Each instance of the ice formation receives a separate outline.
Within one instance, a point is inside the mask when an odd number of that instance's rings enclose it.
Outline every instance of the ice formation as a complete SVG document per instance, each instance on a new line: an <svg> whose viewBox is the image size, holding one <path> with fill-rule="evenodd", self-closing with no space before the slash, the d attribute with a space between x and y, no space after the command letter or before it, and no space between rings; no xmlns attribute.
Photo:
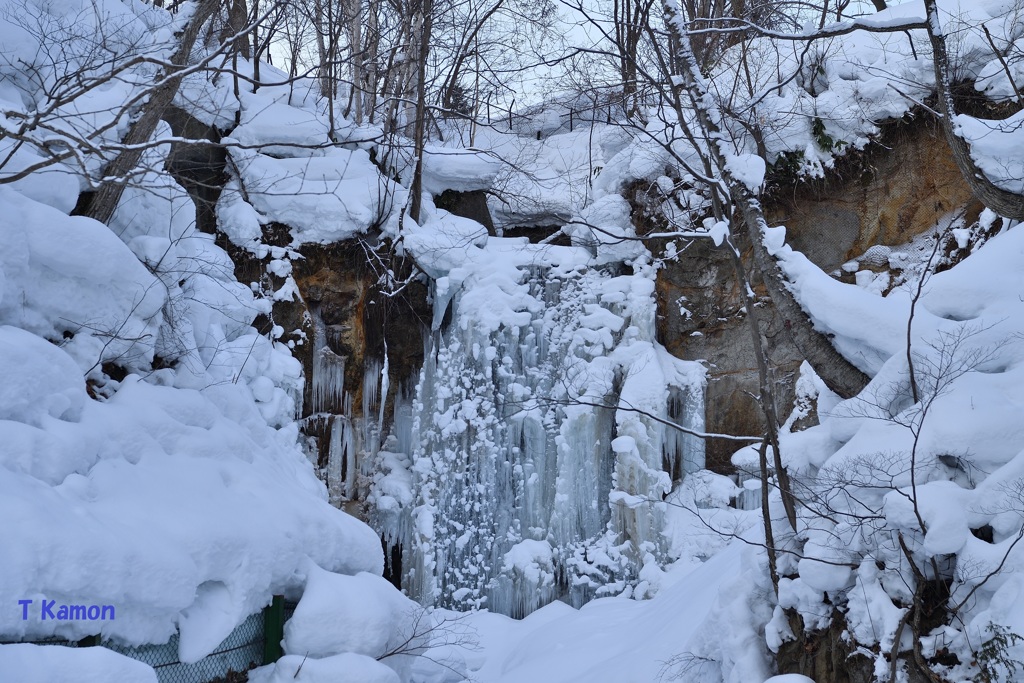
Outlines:
<svg viewBox="0 0 1024 683"><path fill-rule="evenodd" d="M364 470L370 463L370 457L380 449L380 437L383 425L384 396L389 385L384 363L370 359L365 362L362 386L362 413L353 412L353 395L345 386L346 358L335 353L327 343L322 320L314 314L314 337L312 387L312 414L304 420L307 432L318 433L328 442L326 470L322 474L328 486L331 503L337 505L366 497L362 476L369 473Z"/></svg>
<svg viewBox="0 0 1024 683"><path fill-rule="evenodd" d="M671 485L670 471L678 476L703 467L703 442L674 432L652 418L668 419L699 430L703 419L703 368L671 357L654 340L653 270L640 259L631 274L621 274L622 265L595 267L586 249L532 245L523 240L491 238L482 246L466 247L464 264L436 276L433 294L439 322L450 305L450 323L433 331L411 406L398 405L395 422L397 435L378 456L371 493L371 518L390 547L400 549L403 587L420 602L455 607L486 607L493 611L521 616L561 596L578 605L596 595L624 590L635 578L646 554L665 562L668 548L661 534L662 500ZM419 254L437 257L437 250L424 248Z"/></svg>

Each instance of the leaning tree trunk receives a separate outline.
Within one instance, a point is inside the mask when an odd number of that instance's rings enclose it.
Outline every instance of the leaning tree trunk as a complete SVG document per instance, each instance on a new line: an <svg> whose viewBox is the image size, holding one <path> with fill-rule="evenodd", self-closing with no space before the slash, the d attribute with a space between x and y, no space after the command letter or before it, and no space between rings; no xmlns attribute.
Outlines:
<svg viewBox="0 0 1024 683"><path fill-rule="evenodd" d="M686 87L694 91L692 99L699 122L707 134L709 152L749 235L753 248L755 262L762 275L767 290L780 316L789 322L788 329L794 344L827 386L841 397L849 398L860 392L871 379L841 355L824 334L814 329L812 321L788 288L785 277L774 258L769 254L764 244L764 232L767 224L760 201L747 186L737 180L728 169L724 154L717 141L725 139L718 123L706 105L709 95L702 84L702 78L695 58L681 60L681 71ZM683 56L692 55L692 51L686 51L687 41L683 26L679 25L679 15L673 6L666 9L677 20L670 22L670 29Z"/></svg>
<svg viewBox="0 0 1024 683"><path fill-rule="evenodd" d="M719 142L724 139L718 121L719 114L714 111L713 99L706 85L675 0L665 0L665 17L670 33L676 35L680 65L680 79L672 81L686 92L707 143L708 154L704 163L714 165L721 182L711 184L712 192L719 196L721 189L729 194L718 204L735 208L746 221L748 215L761 214L760 205L750 192L730 171ZM760 392L758 400L764 414L766 426L766 441L762 446L759 457L762 473L762 487L768 487L766 452L769 445L772 449L776 479L788 521L793 530L797 529L796 504L787 470L783 466L779 444L779 421L773 380L768 363L767 344L762 337L752 289L730 229L725 241L731 255L738 280L746 300L746 312L759 374ZM766 508L763 520L773 583L778 593L778 578L775 568L775 549L772 541L767 540L773 537L771 518ZM719 217L731 221L733 210L729 209L728 214Z"/></svg>
<svg viewBox="0 0 1024 683"><path fill-rule="evenodd" d="M127 147L104 168L105 179L94 193L84 214L103 223L109 222L119 202L130 174L136 169L143 155L145 143L149 142L166 109L170 106L179 88L182 76L181 71L186 67L194 45L202 27L219 7L221 0L203 0L196 8L185 27L177 49L172 56L167 70L163 75L163 82L155 88L122 142Z"/></svg>
<svg viewBox="0 0 1024 683"><path fill-rule="evenodd" d="M933 53L933 62L939 107L942 115L940 119L942 129L956 164L975 197L985 205L1004 217L1024 221L1024 196L997 187L977 165L971 157L969 143L957 133L953 121L956 111L951 90L951 65L935 0L924 0L927 16L927 30Z"/></svg>
<svg viewBox="0 0 1024 683"><path fill-rule="evenodd" d="M824 334L814 329L812 321L788 288L781 269L764 244L764 233L767 223L760 203L746 187L734 182L729 185L737 206L747 228L752 245L755 262L762 275L765 286L781 318L788 322L787 328L793 343L830 390L844 398L851 398L860 392L871 379L839 353Z"/></svg>

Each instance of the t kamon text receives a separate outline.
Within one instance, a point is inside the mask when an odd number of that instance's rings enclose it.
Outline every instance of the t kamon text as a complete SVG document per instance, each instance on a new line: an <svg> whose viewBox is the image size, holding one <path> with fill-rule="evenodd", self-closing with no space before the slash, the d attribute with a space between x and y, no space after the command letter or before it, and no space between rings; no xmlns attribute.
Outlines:
<svg viewBox="0 0 1024 683"><path fill-rule="evenodd" d="M68 605L64 604L58 605L55 600L42 599L40 604L39 613L41 621L53 620L58 621L78 621L115 620L115 609L113 605ZM22 599L17 601L22 609L22 620L29 620L29 608L35 602L30 599Z"/></svg>

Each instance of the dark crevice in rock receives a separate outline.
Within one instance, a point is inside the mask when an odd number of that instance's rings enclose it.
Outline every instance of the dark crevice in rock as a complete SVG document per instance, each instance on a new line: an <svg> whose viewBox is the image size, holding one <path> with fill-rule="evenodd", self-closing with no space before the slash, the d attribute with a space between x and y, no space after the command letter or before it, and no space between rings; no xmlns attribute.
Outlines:
<svg viewBox="0 0 1024 683"><path fill-rule="evenodd" d="M196 205L196 227L202 232L212 234L216 232L216 205L226 180L225 167L227 156L225 149L216 144L196 144L176 142L171 144L171 149L166 164L167 171L186 189ZM163 118L171 127L174 136L196 140L206 140L219 144L221 134L216 129L201 122L177 107L169 107Z"/></svg>
<svg viewBox="0 0 1024 683"><path fill-rule="evenodd" d="M471 219L483 225L487 230L489 235L495 235L495 227L487 203L487 193L482 190L462 192L453 190L446 190L434 198L435 205L455 215Z"/></svg>

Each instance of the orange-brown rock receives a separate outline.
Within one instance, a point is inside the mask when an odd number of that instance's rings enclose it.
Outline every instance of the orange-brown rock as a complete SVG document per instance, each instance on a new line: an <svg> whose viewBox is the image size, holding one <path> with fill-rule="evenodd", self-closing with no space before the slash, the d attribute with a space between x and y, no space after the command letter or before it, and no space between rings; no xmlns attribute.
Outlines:
<svg viewBox="0 0 1024 683"><path fill-rule="evenodd" d="M925 120L884 124L880 139L866 150L840 162L826 178L779 189L765 206L771 225L786 225L788 242L827 272L832 272L845 262L860 255L873 245L898 246L933 228L943 216L968 207L968 220L976 218L981 209L955 164L939 127Z"/></svg>
<svg viewBox="0 0 1024 683"><path fill-rule="evenodd" d="M968 207L968 221L981 211L955 166L940 131L925 121L884 125L880 141L842 163L826 179L775 188L764 204L771 224L786 224L789 243L828 273L875 245L897 246L934 227L943 215ZM707 431L734 434L761 435L764 417L754 397L758 392L758 379L751 339L733 271L726 254L701 240L681 250L679 258L658 272L658 338L676 357L705 360L709 363L705 421ZM802 359L781 320L759 285L760 277L751 274L756 293L762 297L761 328L775 372L782 419L790 412L795 378ZM737 443L711 439L707 444L707 466L718 471L731 471L729 459ZM749 248L740 240L749 273L752 261Z"/></svg>

